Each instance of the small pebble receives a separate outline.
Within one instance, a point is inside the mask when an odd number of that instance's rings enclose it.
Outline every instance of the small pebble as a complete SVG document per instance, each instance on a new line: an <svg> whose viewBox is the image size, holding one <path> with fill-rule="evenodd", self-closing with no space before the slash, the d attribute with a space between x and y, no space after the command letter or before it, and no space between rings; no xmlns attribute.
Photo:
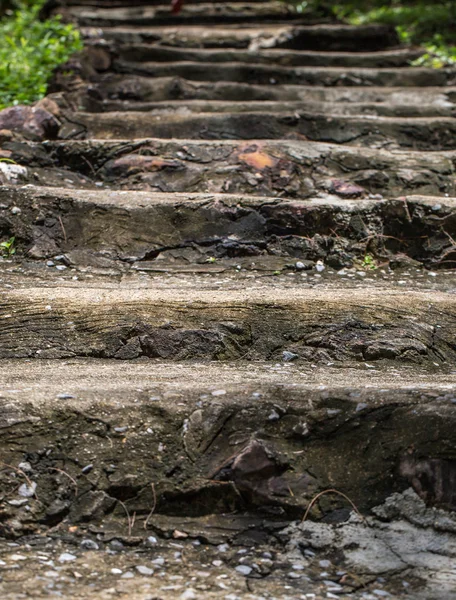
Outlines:
<svg viewBox="0 0 456 600"><path fill-rule="evenodd" d="M76 560L77 557L75 555L68 553L63 553L58 557L59 562L70 562L74 560Z"/></svg>
<svg viewBox="0 0 456 600"><path fill-rule="evenodd" d="M288 351L283 351L282 356L282 360L285 362L290 362L295 360L299 358L299 355L295 353Z"/></svg>
<svg viewBox="0 0 456 600"><path fill-rule="evenodd" d="M26 483L23 484L19 487L18 492L19 495L25 498L32 498L35 494L37 486L36 482L31 482L30 486Z"/></svg>
<svg viewBox="0 0 456 600"><path fill-rule="evenodd" d="M186 590L179 596L180 600L193 600L197 598L197 595L195 591L191 588L190 588Z"/></svg>
<svg viewBox="0 0 456 600"><path fill-rule="evenodd" d="M240 565L236 566L235 570L240 573L247 576L247 575L251 574L253 569L250 566L246 565Z"/></svg>
<svg viewBox="0 0 456 600"><path fill-rule="evenodd" d="M136 570L142 575L146 576L150 576L154 573L153 569L151 569L145 566L141 565L137 566L136 565Z"/></svg>
<svg viewBox="0 0 456 600"><path fill-rule="evenodd" d="M149 536L146 541L146 544L149 545L154 545L158 543L158 542L157 538L153 536Z"/></svg>
<svg viewBox="0 0 456 600"><path fill-rule="evenodd" d="M81 541L80 545L81 549L90 550L97 550L99 549L99 545L93 540L89 539L85 539Z"/></svg>
<svg viewBox="0 0 456 600"><path fill-rule="evenodd" d="M127 579L134 578L134 573L131 571L127 571L120 577L123 579Z"/></svg>

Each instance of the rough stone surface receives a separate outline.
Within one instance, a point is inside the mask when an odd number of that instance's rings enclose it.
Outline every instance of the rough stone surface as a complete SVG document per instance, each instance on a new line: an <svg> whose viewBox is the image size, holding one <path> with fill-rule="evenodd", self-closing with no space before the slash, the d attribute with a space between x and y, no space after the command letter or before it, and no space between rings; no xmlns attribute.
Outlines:
<svg viewBox="0 0 456 600"><path fill-rule="evenodd" d="M392 26L345 26L274 1L186 2L177 15L159 0L48 0L40 16L56 14L80 26L86 49L57 70L49 85L50 95L33 107L15 107L0 113L0 537L0 596L6 600L50 596L105 600L120 595L135 600L207 599L240 600L300 600L406 598L449 600L454 598L456 479L455 427L456 243L456 69L411 66L425 50L401 46Z"/></svg>
<svg viewBox="0 0 456 600"><path fill-rule="evenodd" d="M35 140L55 139L59 129L59 123L53 114L43 108L24 106L17 106L0 110L0 129L5 129L22 134L25 138Z"/></svg>

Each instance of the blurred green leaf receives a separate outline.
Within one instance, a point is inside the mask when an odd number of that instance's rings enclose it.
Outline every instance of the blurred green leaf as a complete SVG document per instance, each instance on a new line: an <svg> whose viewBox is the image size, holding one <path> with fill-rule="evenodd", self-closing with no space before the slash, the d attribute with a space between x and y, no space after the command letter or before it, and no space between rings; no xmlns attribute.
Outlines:
<svg viewBox="0 0 456 600"><path fill-rule="evenodd" d="M68 60L71 55L82 48L82 44L79 33L72 25L64 25L59 16L40 22L38 14L43 2L34 0L22 0L15 3L18 9L10 16L0 22L0 109L10 105L25 104L32 103L42 98L46 93L48 83L55 68Z"/></svg>

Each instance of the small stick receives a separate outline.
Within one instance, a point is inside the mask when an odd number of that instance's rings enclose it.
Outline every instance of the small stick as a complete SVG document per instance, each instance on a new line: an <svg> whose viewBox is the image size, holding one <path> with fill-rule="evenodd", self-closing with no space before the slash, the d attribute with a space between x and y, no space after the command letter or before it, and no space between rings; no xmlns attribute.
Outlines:
<svg viewBox="0 0 456 600"><path fill-rule="evenodd" d="M58 217L63 234L64 238L64 242L67 243L67 237L66 232L61 216L59 215Z"/></svg>
<svg viewBox="0 0 456 600"><path fill-rule="evenodd" d="M148 523L154 512L156 507L157 501L155 487L154 483L151 483L152 492L153 496L153 505L151 510L147 518L144 523L144 529L147 530Z"/></svg>
<svg viewBox="0 0 456 600"><path fill-rule="evenodd" d="M118 501L123 508L127 516L128 524L128 534L130 537L132 530L132 529L134 522L132 522L132 520L130 516L130 514L126 506L122 501L118 499Z"/></svg>
<svg viewBox="0 0 456 600"><path fill-rule="evenodd" d="M33 483L27 475L22 470L18 468L3 462L4 461L0 461L0 465L2 465L6 468L9 468L13 470L23 476L26 480L29 486L29 487L33 489ZM38 501L38 497L35 490L34 495L35 497Z"/></svg>
<svg viewBox="0 0 456 600"><path fill-rule="evenodd" d="M75 497L79 496L78 495L78 485L76 481L73 477L63 470L58 468L52 467L48 468L52 471L56 471L64 475L71 480L75 488Z"/></svg>
<svg viewBox="0 0 456 600"><path fill-rule="evenodd" d="M323 491L319 493L313 498L308 506L304 515L301 522L305 522L311 509L315 503L322 495L330 493L334 493L339 495L346 499L350 504L354 510L363 521L365 521L365 519L356 506L351 500L350 498L343 493L335 489L329 489Z"/></svg>

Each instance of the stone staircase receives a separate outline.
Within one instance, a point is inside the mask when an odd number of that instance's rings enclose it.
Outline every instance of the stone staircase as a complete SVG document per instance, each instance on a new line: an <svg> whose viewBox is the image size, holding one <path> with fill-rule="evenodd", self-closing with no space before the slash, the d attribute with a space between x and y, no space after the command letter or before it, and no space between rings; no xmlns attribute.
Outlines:
<svg viewBox="0 0 456 600"><path fill-rule="evenodd" d="M59 121L59 134L45 141L0 133L1 155L9 160L0 171L0 230L3 240L14 236L18 254L0 261L1 534L24 541L32 552L42 544L75 547L83 539L109 551L102 562L92 553L101 580L92 584L85 555L75 554L81 578L72 575L63 588L24 569L22 584L6 569L0 590L10 600L44 589L80 598L94 585L93 598L111 598L110 588L131 598L330 598L374 598L412 593L414 598L454 598L456 571L446 564L456 555L454 510L456 506L456 273L456 72L409 66L423 51L399 46L394 30L378 25L355 27L329 22L313 22L280 2L187 3L176 17L166 5L138 0L71 0L46 6L79 24L86 41L85 57L59 72L46 104ZM384 531L414 536L419 556L388 539L367 566L351 555L353 540L322 542L323 527L344 528L352 502L364 516L394 494L409 494L407 506L369 523L378 542ZM171 539L160 547L172 567L145 589L111 571L113 552L123 572L158 539ZM309 514L313 519L291 534L282 530L324 492ZM428 525L426 541L417 534L418 512ZM223 568L216 553L221 544L232 553ZM197 574L206 566L215 570L210 584ZM263 552L241 564L237 551ZM187 562L173 555L177 543L189 557ZM381 562L392 551L402 564ZM11 549L0 544L1 557L10 560ZM336 571L321 575L329 558ZM216 583L218 576L231 579L224 589ZM173 584L184 572L188 582Z"/></svg>

